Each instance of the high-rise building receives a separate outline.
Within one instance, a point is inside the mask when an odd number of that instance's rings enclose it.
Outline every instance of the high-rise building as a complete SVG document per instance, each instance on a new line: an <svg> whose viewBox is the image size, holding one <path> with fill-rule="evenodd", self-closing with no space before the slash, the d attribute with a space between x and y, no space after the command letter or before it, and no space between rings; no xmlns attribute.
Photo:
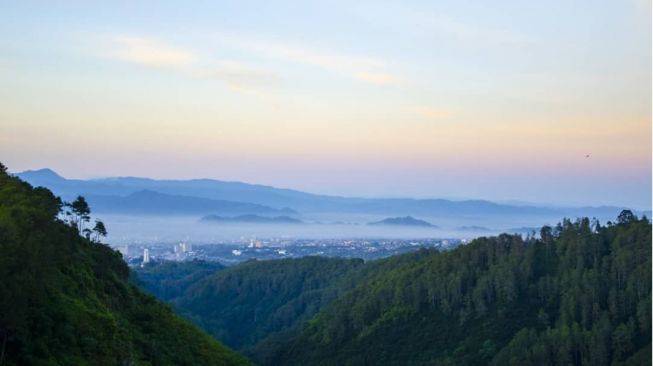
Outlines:
<svg viewBox="0 0 653 366"><path fill-rule="evenodd" d="M149 249L147 248L145 248L143 252L143 263L145 264L150 262L150 258Z"/></svg>

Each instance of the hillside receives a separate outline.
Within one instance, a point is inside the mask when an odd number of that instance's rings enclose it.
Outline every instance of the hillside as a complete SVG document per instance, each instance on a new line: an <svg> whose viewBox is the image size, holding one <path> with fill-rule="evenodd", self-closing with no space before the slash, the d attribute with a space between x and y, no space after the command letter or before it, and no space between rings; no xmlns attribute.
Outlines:
<svg viewBox="0 0 653 366"><path fill-rule="evenodd" d="M554 227L543 226L540 239L507 234L475 240L469 244L447 252L425 250L366 263L336 259L308 258L293 260L251 262L239 265L206 277L173 301L178 310L221 340L251 355L253 359L264 365L362 365L366 364L511 365L545 364L558 365L648 365L651 361L651 223L624 210L616 222L602 226L587 219L566 220Z"/></svg>
<svg viewBox="0 0 653 366"><path fill-rule="evenodd" d="M272 334L290 329L299 322L313 316L320 308L334 299L341 292L340 288L348 288L339 280L363 265L362 260L334 259L315 257L305 257L298 259L287 259L271 261L251 261L226 269L204 279L188 289L182 297L172 301L181 314L193 320L204 329L231 347L244 351Z"/></svg>
<svg viewBox="0 0 653 366"><path fill-rule="evenodd" d="M368 225L377 225L404 226L424 227L428 227L435 228L436 226L426 221L414 218L410 216L402 217L387 218L379 221L368 223Z"/></svg>
<svg viewBox="0 0 653 366"><path fill-rule="evenodd" d="M61 203L48 189L34 187L6 174L6 168L0 164L0 279L0 365L43 365L47 364L98 365L239 365L249 364L246 359L223 346L192 325L173 314L170 308L127 282L130 271L118 253L104 245L82 238L77 228L66 223L59 218Z"/></svg>
<svg viewBox="0 0 653 366"><path fill-rule="evenodd" d="M271 365L282 360L284 364L362 364L521 365L536 364L559 365L650 365L651 358L651 224L622 213L619 224L593 228L589 220L565 221L556 228L543 227L541 241L506 235L479 239L468 245L445 253L432 252L412 265L385 272L358 285L308 322L301 335L278 345L278 353L266 362Z"/></svg>
<svg viewBox="0 0 653 366"><path fill-rule="evenodd" d="M194 260L192 261L180 262L170 261L159 263L152 263L144 267L137 268L131 273L130 280L137 285L158 298L167 301L179 297L190 287L204 278L226 268L226 267L217 262L209 262Z"/></svg>
<svg viewBox="0 0 653 366"><path fill-rule="evenodd" d="M246 354L256 361L264 363L276 352L279 342L298 335L306 321L339 297L360 283L381 273L414 263L428 252L419 251L409 254L365 263L359 259L312 257L266 261L250 261L224 269L220 266L208 268L214 263L198 262L169 262L154 266L135 269L133 282L172 304L179 313L192 320L224 343Z"/></svg>
<svg viewBox="0 0 653 366"><path fill-rule="evenodd" d="M141 190L125 196L101 195L89 195L87 200L99 211L106 213L115 213L141 215L169 215L173 214L180 215L198 215L212 213L227 215L258 214L267 215L296 215L295 211L288 209L275 209L267 206L251 203L211 199L198 197L179 195L165 194L149 190Z"/></svg>

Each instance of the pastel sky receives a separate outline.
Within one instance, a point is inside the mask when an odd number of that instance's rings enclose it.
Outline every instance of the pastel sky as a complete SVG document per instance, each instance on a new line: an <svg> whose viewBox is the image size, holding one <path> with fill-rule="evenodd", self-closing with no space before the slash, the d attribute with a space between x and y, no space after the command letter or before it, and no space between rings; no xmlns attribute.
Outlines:
<svg viewBox="0 0 653 366"><path fill-rule="evenodd" d="M612 204L649 209L651 200L651 1L568 1L270 1L0 1L0 160L13 171L48 167L70 178L132 175L159 178L211 178L251 182L331 194L367 196L470 198L525 201L558 205L591 205Z"/></svg>

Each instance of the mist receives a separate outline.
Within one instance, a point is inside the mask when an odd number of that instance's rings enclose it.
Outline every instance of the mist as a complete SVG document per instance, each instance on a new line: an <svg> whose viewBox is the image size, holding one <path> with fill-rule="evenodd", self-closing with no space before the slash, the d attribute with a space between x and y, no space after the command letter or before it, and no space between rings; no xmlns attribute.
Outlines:
<svg viewBox="0 0 653 366"><path fill-rule="evenodd" d="M524 219L519 217L503 218L458 217L454 218L420 217L432 223L435 227L390 226L370 225L366 223L382 220L384 217L372 215L351 215L347 216L319 215L304 220L304 224L277 224L210 222L201 222L197 216L158 216L102 214L97 216L104 221L109 232L106 242L112 245L139 243L145 244L184 241L200 244L214 244L240 242L255 238L310 239L372 238L379 239L415 239L436 238L471 239L481 236L495 235L504 232L519 233L526 234L532 230L537 232L543 223L553 225L559 220L555 218L532 218Z"/></svg>

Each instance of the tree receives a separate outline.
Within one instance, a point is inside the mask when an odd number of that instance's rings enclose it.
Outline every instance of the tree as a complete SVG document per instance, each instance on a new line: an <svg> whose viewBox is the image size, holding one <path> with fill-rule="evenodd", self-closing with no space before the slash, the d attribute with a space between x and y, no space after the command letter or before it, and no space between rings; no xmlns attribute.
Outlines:
<svg viewBox="0 0 653 366"><path fill-rule="evenodd" d="M93 229L93 231L95 234L95 241L99 242L100 237L106 237L108 233L107 232L106 228L103 222L99 220L95 220L95 225Z"/></svg>
<svg viewBox="0 0 653 366"><path fill-rule="evenodd" d="M540 232L540 236L543 243L547 244L551 244L552 243L554 238L553 235L553 230L550 226L546 225L541 228Z"/></svg>
<svg viewBox="0 0 653 366"><path fill-rule="evenodd" d="M73 223L77 226L79 232L82 233L83 229L84 223L90 221L90 208L87 202L83 196L78 196L70 205L74 219Z"/></svg>
<svg viewBox="0 0 653 366"><path fill-rule="evenodd" d="M618 224L628 224L636 221L637 217L633 214L631 210L622 210L618 217Z"/></svg>

